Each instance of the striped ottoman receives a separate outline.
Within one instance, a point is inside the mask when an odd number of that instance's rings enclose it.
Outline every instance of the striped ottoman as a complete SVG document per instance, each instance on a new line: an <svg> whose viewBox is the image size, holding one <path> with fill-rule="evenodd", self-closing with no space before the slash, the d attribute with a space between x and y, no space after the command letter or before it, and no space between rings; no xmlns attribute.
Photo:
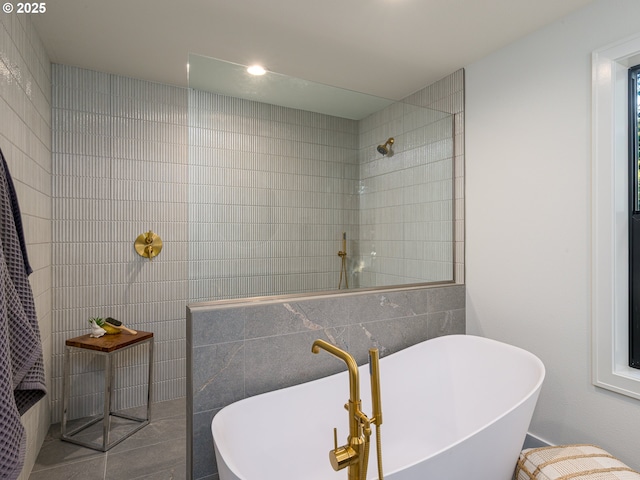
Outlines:
<svg viewBox="0 0 640 480"><path fill-rule="evenodd" d="M594 445L563 445L526 449L521 452L515 474L515 480L640 480L640 473L636 472L604 450Z"/></svg>

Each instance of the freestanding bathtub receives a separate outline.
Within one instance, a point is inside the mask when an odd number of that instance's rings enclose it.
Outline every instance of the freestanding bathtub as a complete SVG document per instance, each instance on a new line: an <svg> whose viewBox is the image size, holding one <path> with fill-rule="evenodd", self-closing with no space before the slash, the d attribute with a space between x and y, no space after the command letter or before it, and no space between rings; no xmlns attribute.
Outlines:
<svg viewBox="0 0 640 480"><path fill-rule="evenodd" d="M429 340L388 356L380 360L383 423L381 427L383 470L384 478L390 480L511 480L545 374L543 363L532 354L519 348L485 338L466 335L452 335ZM211 422L220 480L316 480L347 479L346 469L336 473L330 465L328 451L333 448L333 428L338 427L338 443L343 445L348 434L347 413L343 406L350 397L347 371L322 379L244 399L222 409ZM363 413L370 415L371 409L368 364L359 369ZM373 434L367 479L377 479L375 438Z"/></svg>

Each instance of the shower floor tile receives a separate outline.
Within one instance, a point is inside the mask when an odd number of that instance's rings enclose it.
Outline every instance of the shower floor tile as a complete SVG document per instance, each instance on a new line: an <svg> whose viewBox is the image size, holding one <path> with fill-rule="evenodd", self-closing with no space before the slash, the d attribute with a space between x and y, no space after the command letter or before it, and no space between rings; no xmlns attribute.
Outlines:
<svg viewBox="0 0 640 480"><path fill-rule="evenodd" d="M71 479L94 480L166 480L170 479L179 480L186 478L186 409L185 398L152 404L152 422L105 453L60 440L60 424L52 425L39 453L38 457L28 480L66 480ZM87 430L77 435L86 436L88 440L99 440L102 432ZM116 424L114 431L116 439L118 428ZM69 428L74 427L70 421Z"/></svg>

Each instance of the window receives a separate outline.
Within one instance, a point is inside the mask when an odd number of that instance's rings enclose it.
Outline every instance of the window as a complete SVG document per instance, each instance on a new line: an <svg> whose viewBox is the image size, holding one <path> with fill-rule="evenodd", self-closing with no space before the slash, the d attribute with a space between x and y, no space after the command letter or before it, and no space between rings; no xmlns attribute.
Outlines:
<svg viewBox="0 0 640 480"><path fill-rule="evenodd" d="M629 153L629 270L629 366L640 369L640 180L639 148L640 122L640 64L629 69Z"/></svg>
<svg viewBox="0 0 640 480"><path fill-rule="evenodd" d="M594 51L592 57L592 140L592 259L591 272L592 294L591 312L592 322L592 382L596 386L635 398L640 400L640 370L629 366L630 351L629 312L629 272L630 268L629 239L629 134L629 69L640 64L640 34Z"/></svg>

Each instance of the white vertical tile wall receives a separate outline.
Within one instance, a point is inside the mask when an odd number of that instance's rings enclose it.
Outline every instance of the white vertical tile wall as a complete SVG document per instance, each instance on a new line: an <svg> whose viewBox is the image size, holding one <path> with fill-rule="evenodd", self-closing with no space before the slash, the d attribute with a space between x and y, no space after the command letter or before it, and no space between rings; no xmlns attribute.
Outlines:
<svg viewBox="0 0 640 480"><path fill-rule="evenodd" d="M453 280L463 284L462 234L454 215L463 214L462 151L456 152L463 134L463 70L359 122L191 90L189 99L190 171L189 212L190 300L196 301L336 289L340 265L336 252L340 249L342 232L347 232L348 269L351 288ZM374 148L391 136L397 137L392 156L381 157Z"/></svg>
<svg viewBox="0 0 640 480"><path fill-rule="evenodd" d="M460 69L435 83L424 88L405 98L403 102L428 108L452 114L454 118L454 181L453 185L454 191L454 250L453 254L455 283L464 284L464 191L464 166L465 162L464 147L464 111L465 107L464 88L464 69Z"/></svg>
<svg viewBox="0 0 640 480"><path fill-rule="evenodd" d="M88 333L88 318L113 316L134 329L154 332L155 345L153 400L162 401L184 396L186 383L185 362L185 309L187 302L187 90L175 87L60 65L53 65L53 152L54 230L53 234L54 302L52 418L60 421L63 353L65 339ZM77 354L74 358L72 416L95 414L102 400L102 364L92 355ZM119 403L116 408L141 405L144 401L146 350L142 347L126 351L118 358L116 378ZM138 256L133 247L136 236L150 230L158 234L165 243L161 254L152 261Z"/></svg>
<svg viewBox="0 0 640 480"><path fill-rule="evenodd" d="M0 18L0 146L6 158L16 189L21 211L30 264L34 270L29 279L32 287L43 347L46 379L51 393L52 305L51 244L52 239L51 212L51 76L50 61L28 15L2 14ZM49 428L50 420L50 402L46 397L21 417L27 433L27 445L25 463L20 479L27 479Z"/></svg>
<svg viewBox="0 0 640 480"><path fill-rule="evenodd" d="M454 280L454 235L455 117L450 106L441 100L440 95L452 96L451 90L435 85L419 91L406 99L368 117L360 122L360 221L359 257L361 268L360 285L365 287ZM384 156L377 152L376 146L385 142L390 136L395 139L389 154Z"/></svg>
<svg viewBox="0 0 640 480"><path fill-rule="evenodd" d="M357 121L191 90L189 107L190 151L189 231L190 235L190 300L198 301L329 290L338 288L341 263L337 253L342 247L342 233L346 232L349 246L352 238L357 238L357 148L358 142Z"/></svg>

